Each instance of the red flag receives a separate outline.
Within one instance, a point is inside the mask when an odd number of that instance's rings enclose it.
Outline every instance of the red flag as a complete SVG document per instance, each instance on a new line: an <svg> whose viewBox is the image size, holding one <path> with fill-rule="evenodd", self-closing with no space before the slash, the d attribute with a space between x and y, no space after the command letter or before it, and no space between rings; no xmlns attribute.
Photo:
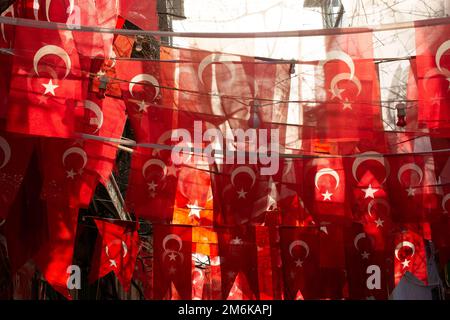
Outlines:
<svg viewBox="0 0 450 320"><path fill-rule="evenodd" d="M324 78L323 96L325 96L325 103L317 108L317 119L321 133L319 132L321 139L336 139L358 141L363 138L369 139L374 130L382 130L381 114L378 102L379 100L378 78L373 58L372 32L331 36L325 39L326 58L319 63L319 68L323 68Z"/></svg>
<svg viewBox="0 0 450 320"><path fill-rule="evenodd" d="M347 278L349 290L349 299L366 299L373 296L377 299L387 299L389 291L387 286L387 272L386 257L384 248L378 250L375 246L375 239L364 231L363 225L358 223L353 223L351 227L347 228L345 234L346 242L346 262ZM375 272L381 272L372 280L368 277Z"/></svg>
<svg viewBox="0 0 450 320"><path fill-rule="evenodd" d="M240 226L232 228L217 228L218 242L219 247L222 288L222 299L227 299L231 295L230 291L239 277L240 282L244 282L248 285L240 289L246 289L243 295L252 299L259 299L258 277L257 268L257 251L255 233L254 227L248 226Z"/></svg>
<svg viewBox="0 0 450 320"><path fill-rule="evenodd" d="M423 26L417 21L415 30L416 42L416 61L417 77L418 97L419 101L418 106L418 124L420 128L428 128L432 134L436 134L448 137L450 114L449 110L450 98L450 43L448 39L448 34L450 31L450 25L446 24L437 26Z"/></svg>
<svg viewBox="0 0 450 320"><path fill-rule="evenodd" d="M437 208L437 197L434 193L434 186L432 191L427 185L426 172L426 156L420 155L398 155L389 157L389 161L391 169L391 174L388 180L390 190L396 190L396 192L389 192L391 206L393 207L392 216L393 221L405 223L412 222L419 222L428 221L431 213Z"/></svg>
<svg viewBox="0 0 450 320"><path fill-rule="evenodd" d="M89 277L91 282L102 277L111 272L115 274L125 290L128 291L130 288L132 276L135 270L136 259L139 249L139 242L137 228L137 223L128 221L121 221L116 223L112 223L105 220L94 219L99 233L97 240L95 254L93 261L93 265Z"/></svg>
<svg viewBox="0 0 450 320"><path fill-rule="evenodd" d="M14 201L11 205L7 219L0 222L4 228L4 234L7 240L8 250L8 255L12 274L17 271L31 258L38 252L41 247L48 239L48 225L47 206L40 196L40 192L42 184L42 179L38 164L37 154L35 152L30 160L29 166L23 181Z"/></svg>
<svg viewBox="0 0 450 320"><path fill-rule="evenodd" d="M154 282L153 286L154 292L153 298L158 300L163 299L167 299L170 292L169 293L172 283L182 300L190 300L192 293L192 283L191 279L192 273L192 231L191 227L171 225L154 225L153 234L154 240L153 244L154 252L154 257L153 276Z"/></svg>
<svg viewBox="0 0 450 320"><path fill-rule="evenodd" d="M337 221L341 222L350 218L351 214L346 193L346 178L343 165L341 158L320 158L310 161L305 164L303 175L304 179L303 195L305 204L316 220L326 222Z"/></svg>
<svg viewBox="0 0 450 320"><path fill-rule="evenodd" d="M157 1L120 0L120 15L140 28L140 29L149 31L158 30Z"/></svg>
<svg viewBox="0 0 450 320"><path fill-rule="evenodd" d="M44 277L52 287L67 298L72 299L68 290L68 282L70 274L68 267L72 265L73 256L76 233L78 213L78 208L72 209L62 209L53 203L47 203L48 225L48 240L40 249L34 258L35 261L42 273Z"/></svg>
<svg viewBox="0 0 450 320"><path fill-rule="evenodd" d="M86 92L87 76L82 70L88 70L88 66L81 66L90 62L87 60L82 62L74 46L71 32L17 27L15 36L13 68L10 88L9 107L7 117L7 130L27 134L55 137L72 137L75 123L74 108L75 100L84 100Z"/></svg>
<svg viewBox="0 0 450 320"><path fill-rule="evenodd" d="M284 283L285 291L285 299L292 300L300 295L307 299L316 299L320 298L320 275L317 268L319 264L319 236L317 228L301 227L287 227L279 229L280 237L281 256L283 264Z"/></svg>
<svg viewBox="0 0 450 320"><path fill-rule="evenodd" d="M0 183L1 187L0 206L0 219L7 217L9 209L15 199L24 178L35 144L35 139L18 135L5 132L0 132Z"/></svg>
<svg viewBox="0 0 450 320"><path fill-rule="evenodd" d="M406 271L413 273L418 279L426 283L427 283L427 261L425 245L422 237L414 231L408 230L404 230L404 231L397 233L394 238L393 247L393 252L395 264L395 282L396 286Z"/></svg>

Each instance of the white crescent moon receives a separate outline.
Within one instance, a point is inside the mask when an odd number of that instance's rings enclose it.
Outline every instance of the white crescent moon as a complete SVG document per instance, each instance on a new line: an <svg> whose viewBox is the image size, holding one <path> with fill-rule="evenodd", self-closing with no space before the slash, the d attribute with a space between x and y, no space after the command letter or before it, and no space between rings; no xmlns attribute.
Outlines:
<svg viewBox="0 0 450 320"><path fill-rule="evenodd" d="M109 246L111 246L116 243L120 242L123 250L123 254L122 257L125 258L127 256L128 250L126 243L124 241L116 239L117 240L114 240L107 245L105 247L105 252L108 257L109 257Z"/></svg>
<svg viewBox="0 0 450 320"><path fill-rule="evenodd" d="M99 106L97 104L90 100L85 100L84 106L85 108L90 110L95 114L96 118L91 118L90 120L90 124L95 124L97 125L97 129L93 132L95 133L102 127L104 119L103 113Z"/></svg>
<svg viewBox="0 0 450 320"><path fill-rule="evenodd" d="M229 55L224 54L212 53L204 58L200 63L198 67L198 77L201 83L204 85L203 78L202 79L203 73L204 71L207 66L213 63L218 62L224 64L227 68L231 74L231 78L228 82L233 82L235 78L235 75L236 71L235 66L232 61L235 61L240 60L240 57Z"/></svg>
<svg viewBox="0 0 450 320"><path fill-rule="evenodd" d="M33 7L35 20L39 20L39 16L38 15L40 7L39 0L33 0Z"/></svg>
<svg viewBox="0 0 450 320"><path fill-rule="evenodd" d="M449 193L445 195L442 200L442 207L444 211L444 212L448 212L447 211L445 207L446 203L450 198L450 193Z"/></svg>
<svg viewBox="0 0 450 320"><path fill-rule="evenodd" d="M398 255L399 251L402 247L410 247L412 249L412 253L411 257L414 256L415 252L415 248L414 244L408 241L402 241L396 246L395 250L395 254L396 258L400 261L400 259Z"/></svg>
<svg viewBox="0 0 450 320"><path fill-rule="evenodd" d="M441 73L447 76L447 77L450 76L450 72L448 69L444 68L441 67L440 62L441 59L443 54L450 49L450 40L447 40L439 46L438 50L436 52L435 62L437 67Z"/></svg>
<svg viewBox="0 0 450 320"><path fill-rule="evenodd" d="M249 175L252 179L252 183L250 188L252 188L254 185L256 180L256 176L255 173L250 167L246 166L241 166L235 169L234 169L231 175L231 183L234 187L235 186L234 181L236 175L240 173L245 173Z"/></svg>
<svg viewBox="0 0 450 320"><path fill-rule="evenodd" d="M349 80L353 79L353 78L355 74L355 67L354 63L352 59L349 55L342 51L331 51L326 53L326 59L320 62L318 66L322 67L328 62L334 60L340 60L344 62L349 67L350 71L350 78Z"/></svg>
<svg viewBox="0 0 450 320"><path fill-rule="evenodd" d="M85 151L79 147L71 147L65 151L62 157L62 161L63 165L65 165L65 161L68 155L69 156L71 154L77 154L81 156L83 160L83 164L82 168L84 168L86 166L87 162L87 155Z"/></svg>
<svg viewBox="0 0 450 320"><path fill-rule="evenodd" d="M362 87L360 80L355 76L354 76L352 80L351 74L347 73L339 73L331 80L330 85L331 91L332 89L333 93L338 83L343 80L348 80L352 81L357 87L358 91L357 97L361 93Z"/></svg>
<svg viewBox="0 0 450 320"><path fill-rule="evenodd" d="M421 168L417 165L414 163L409 163L401 166L398 172L398 180L401 184L402 183L401 178L402 175L405 171L410 170L417 172L417 173L419 176L419 180L418 185L422 182L423 176L423 172Z"/></svg>
<svg viewBox="0 0 450 320"><path fill-rule="evenodd" d="M439 69L435 68L430 68L425 74L423 78L423 82L422 87L423 85L424 90L427 90L427 83L430 78L434 76L442 76L443 74ZM448 69L443 68L446 70Z"/></svg>
<svg viewBox="0 0 450 320"><path fill-rule="evenodd" d="M372 151L369 151L362 153L357 157L355 159L352 166L352 172L353 176L356 181L359 181L356 175L358 167L364 162L368 160L373 160L378 162L385 168L386 174L384 179L381 183L381 184L385 182L389 174L389 167L387 162L386 164L383 157L380 153ZM365 156L365 155L369 155L370 156Z"/></svg>
<svg viewBox="0 0 450 320"><path fill-rule="evenodd" d="M318 181L322 175L330 175L334 177L336 181L336 185L335 189L339 188L338 187L340 182L340 178L337 172L334 170L330 168L323 168L316 172L315 179L315 185L317 189L319 189L318 185Z"/></svg>
<svg viewBox="0 0 450 320"><path fill-rule="evenodd" d="M122 242L122 246L124 254L123 252L123 258L124 258L126 257L128 252L128 248L125 242L123 240Z"/></svg>
<svg viewBox="0 0 450 320"><path fill-rule="evenodd" d="M293 163L292 159L286 159L284 163L285 165L283 169L283 173L282 176L284 177L290 173L293 167Z"/></svg>
<svg viewBox="0 0 450 320"><path fill-rule="evenodd" d="M292 242L291 243L289 246L289 252L292 258L293 257L294 257L292 253L293 248L297 246L301 246L302 247L306 250L306 254L304 258L305 260L309 255L309 251L310 251L309 247L307 243L301 240L296 240Z"/></svg>
<svg viewBox="0 0 450 320"><path fill-rule="evenodd" d="M6 16L7 13L11 13L11 17L13 18L15 17L14 12L14 4L11 4L2 14L1 12L1 16L7 17ZM5 42L8 42L6 38L4 27L4 25L2 22L1 27L1 31L3 38Z"/></svg>
<svg viewBox="0 0 450 320"><path fill-rule="evenodd" d="M39 75L38 65L40 60L45 56L48 55L55 55L59 57L65 62L66 68L66 72L64 78L66 78L69 74L71 70L71 60L68 54L65 50L58 46L52 45L47 45L42 47L35 53L33 61L34 70L37 76L38 75Z"/></svg>
<svg viewBox="0 0 450 320"><path fill-rule="evenodd" d="M372 212L371 212L373 205L378 204L382 204L386 207L388 212L387 211L388 216L390 212L390 206L388 202L384 199L378 198L377 199L373 199L369 202L368 207L368 212L369 216L372 216Z"/></svg>
<svg viewBox="0 0 450 320"><path fill-rule="evenodd" d="M172 132L172 130L167 130L158 138L157 143L157 144L162 145L164 145L166 140L171 140ZM152 155L154 156L157 154L159 154L160 149L155 149L154 151L153 149Z"/></svg>
<svg viewBox="0 0 450 320"><path fill-rule="evenodd" d="M166 165L162 160L156 159L151 159L147 161L146 161L143 166L142 169L142 174L144 178L146 177L145 174L146 170L149 166L154 165L159 166L163 171L163 179L167 174L167 169Z"/></svg>
<svg viewBox="0 0 450 320"><path fill-rule="evenodd" d="M154 101L159 94L160 89L158 80L153 76L149 74L139 74L135 76L130 80L129 89L129 91L132 96L134 96L133 91L134 86L138 83L144 81L148 82L154 86L155 90L155 94L153 98Z"/></svg>
<svg viewBox="0 0 450 320"><path fill-rule="evenodd" d="M0 147L3 151L4 155L4 159L2 164L0 165L0 169L1 169L6 166L9 162L11 157L11 151L10 146L6 139L0 136Z"/></svg>
<svg viewBox="0 0 450 320"><path fill-rule="evenodd" d="M359 251L358 244L358 243L361 239L366 238L366 234L363 232L358 234L357 234L354 239L354 245L357 251Z"/></svg>
<svg viewBox="0 0 450 320"><path fill-rule="evenodd" d="M174 234L170 234L164 237L162 244L164 251L167 251L166 245L167 247L167 242L171 240L175 240L178 243L179 247L178 252L181 251L183 244L182 240L178 235Z"/></svg>
<svg viewBox="0 0 450 320"><path fill-rule="evenodd" d="M51 22L49 16L49 11L51 3L52 0L46 0L46 13L47 21L50 22ZM68 14L71 15L74 9L74 0L69 0L69 8L68 6L69 11ZM35 16L36 18L36 13Z"/></svg>

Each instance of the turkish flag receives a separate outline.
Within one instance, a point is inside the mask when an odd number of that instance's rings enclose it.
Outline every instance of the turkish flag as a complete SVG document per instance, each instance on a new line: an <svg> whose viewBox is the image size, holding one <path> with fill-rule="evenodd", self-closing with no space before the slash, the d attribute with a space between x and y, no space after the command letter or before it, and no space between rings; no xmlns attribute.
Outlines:
<svg viewBox="0 0 450 320"><path fill-rule="evenodd" d="M218 174L213 174L213 189L214 199L218 199L214 203L215 212L214 219L216 225L236 225L248 223L264 223L269 213L277 209L277 205L278 193L276 183L271 177L261 175L259 165L238 165L224 164L222 167L222 172Z"/></svg>
<svg viewBox="0 0 450 320"><path fill-rule="evenodd" d="M154 282L153 287L154 293L153 298L158 300L165 299L172 295L169 290L173 285L180 298L184 300L190 300L192 295L192 281L191 281L193 265L192 264L192 228L187 226L167 225L159 225L155 224L153 231L154 243L153 241L154 255L153 276Z"/></svg>
<svg viewBox="0 0 450 320"><path fill-rule="evenodd" d="M150 220L154 222L169 221L172 219L177 187L177 179L178 175L177 168L171 161L170 157L167 153L168 151L143 147L138 147L134 149L131 164L131 171L129 181L129 186L126 199L128 207L140 217Z"/></svg>
<svg viewBox="0 0 450 320"><path fill-rule="evenodd" d="M304 299L320 299L320 274L318 270L320 256L319 251L319 234L317 228L303 227L280 227L279 231L280 235L280 240L281 256L283 265L284 287L285 299L293 300L302 295Z"/></svg>
<svg viewBox="0 0 450 320"><path fill-rule="evenodd" d="M387 299L389 291L386 286L387 276L386 253L384 249L378 250L375 245L375 240L372 236L365 232L363 224L355 223L345 229L345 242L346 264L348 286L350 299L366 299L369 297L374 297L377 299ZM372 273L369 267L374 265L378 266L380 270L379 282L375 281L367 281ZM372 286L367 286L369 282Z"/></svg>
<svg viewBox="0 0 450 320"><path fill-rule="evenodd" d="M258 266L265 266L261 268L258 268L259 290L261 300L281 300L283 288L283 274L279 241L280 241L279 236L278 228L274 227L259 226L255 226Z"/></svg>
<svg viewBox="0 0 450 320"><path fill-rule="evenodd" d="M2 220L4 233L7 240L9 260L12 274L17 272L28 260L34 256L48 239L48 225L47 206L44 200L41 199L40 192L42 185L42 177L39 168L37 154L33 153L30 159L28 168L24 175L23 180L14 200L9 207L9 213L6 220Z"/></svg>
<svg viewBox="0 0 450 320"><path fill-rule="evenodd" d="M6 132L0 130L0 183L1 187L0 204L0 218L6 218L10 207L14 201L19 190L22 184L34 149L36 144L36 139Z"/></svg>
<svg viewBox="0 0 450 320"><path fill-rule="evenodd" d="M78 208L64 208L58 207L58 204L47 202L48 239L33 258L48 283L56 290L67 298L71 299L67 284L69 279L70 273L67 268L72 265L73 256L76 234L78 215Z"/></svg>
<svg viewBox="0 0 450 320"><path fill-rule="evenodd" d="M217 233L220 259L222 294L222 299L228 299L231 293L230 293L237 279L247 284L240 289L244 289L243 295L252 300L259 299L258 273L257 270L257 252L255 228L247 225L230 228L216 228Z"/></svg>
<svg viewBox="0 0 450 320"><path fill-rule="evenodd" d="M89 276L90 283L106 275L111 272L115 274L125 290L129 292L132 276L135 270L135 264L139 249L138 226L137 222L125 221L120 221L113 223L106 220L94 219L99 233L98 234L91 272Z"/></svg>
<svg viewBox="0 0 450 320"><path fill-rule="evenodd" d="M398 155L396 156L390 156L388 160L390 164L391 172L388 182L390 190L396 190L396 192L390 192L389 195L392 208L392 218L394 222L408 223L409 222L421 222L428 221L438 206L437 202L438 198L434 191L434 187L430 188L427 177L429 168L427 157L432 157L424 155Z"/></svg>
<svg viewBox="0 0 450 320"><path fill-rule="evenodd" d="M87 74L81 70L89 70L90 59L80 59L73 42L72 32L68 31L47 30L22 27L17 27L16 32L14 46L15 55L13 61L12 72L6 130L26 134L54 137L72 137L75 123L75 101L84 100L87 89Z"/></svg>
<svg viewBox="0 0 450 320"><path fill-rule="evenodd" d="M371 32L339 35L325 38L326 57L317 65L318 72L323 72L323 87L318 86L324 99L324 103L316 107L316 116L318 123L318 133L320 139L336 139L340 141L358 141L362 139L370 139L373 132L379 130L383 130L379 105L379 86L376 68L373 57L372 36Z"/></svg>
<svg viewBox="0 0 450 320"><path fill-rule="evenodd" d="M347 194L352 210L354 219L361 220L368 212L368 206L372 206L381 201L385 204L388 196L387 179L390 173L390 168L388 160L379 152L373 150L360 153L352 157L347 157L343 159L345 173L347 184Z"/></svg>
<svg viewBox="0 0 450 320"><path fill-rule="evenodd" d="M445 24L434 26L430 26L422 25L421 22L416 22L415 34L416 40L416 64L418 96L418 126L421 128L428 128L431 134L448 137L450 126L448 125L450 118L449 105L450 107L450 41L448 37L450 30L450 24Z"/></svg>
<svg viewBox="0 0 450 320"><path fill-rule="evenodd" d="M416 277L425 283L427 283L427 262L426 251L423 237L411 230L403 230L403 231L396 233L393 240L393 258L395 262L395 284L396 286L406 271L413 273Z"/></svg>
<svg viewBox="0 0 450 320"><path fill-rule="evenodd" d="M144 61L118 60L116 63L115 69L117 78L126 80L120 84L130 121L138 142L153 143L165 143L158 140L162 134L166 133L166 139L170 139L170 131L175 127L177 118L173 111L174 107L174 90L167 89L174 87L168 83L173 80L174 68L174 64L166 62Z"/></svg>
<svg viewBox="0 0 450 320"><path fill-rule="evenodd" d="M117 144L107 141L62 139L42 138L39 152L44 174L43 197L71 207L84 207L88 206L99 181L105 183L109 178L115 164ZM76 108L78 119L76 128L79 134L88 134L94 136L102 136L116 139L121 137L125 123L124 107L108 97L101 101L97 100L93 97L89 98L93 100L87 100L77 103Z"/></svg>
<svg viewBox="0 0 450 320"><path fill-rule="evenodd" d="M347 183L342 158L335 157L333 158L319 158L309 161L304 164L303 175L303 194L305 206L318 221L330 222L334 221L343 222L351 218L351 213L346 192L346 187Z"/></svg>

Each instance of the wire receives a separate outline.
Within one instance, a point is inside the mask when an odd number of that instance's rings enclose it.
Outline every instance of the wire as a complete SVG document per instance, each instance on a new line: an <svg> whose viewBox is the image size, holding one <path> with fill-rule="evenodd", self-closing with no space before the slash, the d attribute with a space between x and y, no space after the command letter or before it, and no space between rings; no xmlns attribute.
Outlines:
<svg viewBox="0 0 450 320"><path fill-rule="evenodd" d="M450 17L432 19L398 23L384 24L362 28L341 28L319 29L300 30L290 31L262 32L232 33L210 33L188 32L150 31L123 29L114 29L101 27L76 25L35 20L0 16L0 23L9 25L22 26L44 29L61 30L65 30L81 32L87 32L110 33L128 36L139 35L143 36L166 37L195 38L271 38L325 36L329 35L354 34L372 32L380 32L438 25L446 24L450 23Z"/></svg>

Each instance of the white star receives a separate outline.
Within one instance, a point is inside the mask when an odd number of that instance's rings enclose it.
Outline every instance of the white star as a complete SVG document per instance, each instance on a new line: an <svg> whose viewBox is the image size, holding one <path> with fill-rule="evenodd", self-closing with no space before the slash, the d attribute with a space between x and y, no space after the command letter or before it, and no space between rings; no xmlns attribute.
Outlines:
<svg viewBox="0 0 450 320"><path fill-rule="evenodd" d="M198 206L198 202L196 199L193 205L189 204L187 206L190 210L189 215L187 216L192 217L194 216L198 218L196 219L200 219L200 212L203 208Z"/></svg>
<svg viewBox="0 0 450 320"><path fill-rule="evenodd" d="M379 219L375 220L375 223L377 228L382 227L383 227L384 220L381 220L381 218L377 218Z"/></svg>
<svg viewBox="0 0 450 320"><path fill-rule="evenodd" d="M171 175L175 177L177 176L177 169L174 165L170 165L172 166L167 167L167 175L169 176Z"/></svg>
<svg viewBox="0 0 450 320"><path fill-rule="evenodd" d="M341 101L342 99L341 93L346 90L344 89L340 89L337 87L334 88L329 90L332 94L332 95L331 99L335 99L333 98L338 97Z"/></svg>
<svg viewBox="0 0 450 320"><path fill-rule="evenodd" d="M352 108L351 103L347 100L349 99L345 99L343 103L343 110L349 109L352 110Z"/></svg>
<svg viewBox="0 0 450 320"><path fill-rule="evenodd" d="M365 192L365 198L374 198L374 194L378 191L380 190L378 189L372 188L371 184L369 184L368 188L364 189L361 190L364 192Z"/></svg>
<svg viewBox="0 0 450 320"><path fill-rule="evenodd" d="M155 183L153 182L155 181L150 181L152 182L148 183L148 190L155 191L157 186L159 186Z"/></svg>
<svg viewBox="0 0 450 320"><path fill-rule="evenodd" d="M170 268L169 269L169 274L175 274L176 270L176 268L172 267Z"/></svg>
<svg viewBox="0 0 450 320"><path fill-rule="evenodd" d="M326 192L322 194L323 198L323 200L330 200L331 202L331 197L333 194L328 192L328 190L326 190Z"/></svg>
<svg viewBox="0 0 450 320"><path fill-rule="evenodd" d="M232 239L230 242L230 244L235 245L239 245L243 244L242 238L241 240L237 235L236 238Z"/></svg>
<svg viewBox="0 0 450 320"><path fill-rule="evenodd" d="M406 188L406 192L408 193L408 197L412 197L415 196L415 192L416 190L410 186L407 190Z"/></svg>
<svg viewBox="0 0 450 320"><path fill-rule="evenodd" d="M320 231L321 231L328 235L328 231L326 226L322 226L320 227Z"/></svg>
<svg viewBox="0 0 450 320"><path fill-rule="evenodd" d="M410 260L406 259L402 262L401 263L403 267L404 270L406 268L409 267Z"/></svg>
<svg viewBox="0 0 450 320"><path fill-rule="evenodd" d="M303 261L302 261L299 259L295 261L296 267L302 267L303 263Z"/></svg>
<svg viewBox="0 0 450 320"><path fill-rule="evenodd" d="M363 260L364 259L369 259L370 253L369 253L365 251L361 254Z"/></svg>
<svg viewBox="0 0 450 320"><path fill-rule="evenodd" d="M110 267L112 267L112 266L116 268L117 268L117 264L115 260L113 259L108 260L110 261Z"/></svg>
<svg viewBox="0 0 450 320"><path fill-rule="evenodd" d="M39 105L44 104L46 104L48 100L48 97L47 97L43 95L38 97L38 101Z"/></svg>
<svg viewBox="0 0 450 320"><path fill-rule="evenodd" d="M149 105L143 100L136 104L139 106L139 112L142 112L146 113L148 108L151 105Z"/></svg>
<svg viewBox="0 0 450 320"><path fill-rule="evenodd" d="M172 261L176 261L176 259L177 255L173 252L168 255L171 262Z"/></svg>
<svg viewBox="0 0 450 320"><path fill-rule="evenodd" d="M241 191L237 191L239 200L240 198L244 198L245 200L247 192L244 191L244 189L239 190Z"/></svg>
<svg viewBox="0 0 450 320"><path fill-rule="evenodd" d="M44 95L48 93L50 93L54 96L55 96L55 92L54 90L59 87L58 85L54 85L51 78L47 84L43 84L41 85L45 87L45 90Z"/></svg>
<svg viewBox="0 0 450 320"><path fill-rule="evenodd" d="M67 178L74 179L74 178L76 175L76 174L72 168L70 171L66 171L67 175Z"/></svg>

